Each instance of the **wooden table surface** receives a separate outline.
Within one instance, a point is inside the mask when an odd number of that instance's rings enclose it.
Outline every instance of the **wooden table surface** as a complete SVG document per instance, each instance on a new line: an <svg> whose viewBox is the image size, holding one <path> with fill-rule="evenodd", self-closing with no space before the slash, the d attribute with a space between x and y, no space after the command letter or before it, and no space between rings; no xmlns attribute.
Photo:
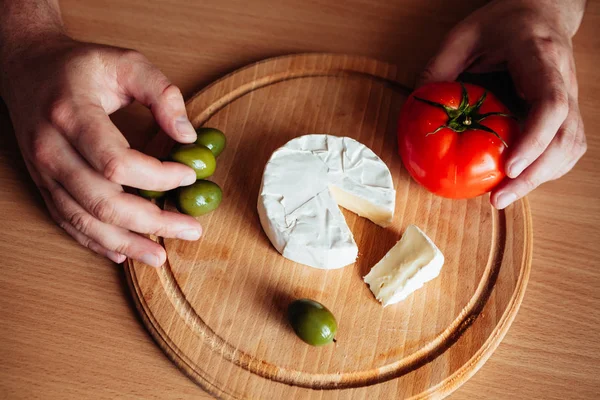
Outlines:
<svg viewBox="0 0 600 400"><path fill-rule="evenodd" d="M0 243L1 272L0 277L0 398L204 398L208 397L172 365L150 338L137 317L120 268L82 248L50 221L20 159L5 110L0 111L0 227L4 235ZM416 75L437 46L441 38L455 23L486 1L356 0L337 1L273 0L128 0L61 1L67 29L77 39L139 49L166 73L188 96L220 76L246 64L275 55L302 52L342 52L365 55L397 63ZM570 399L600 397L600 161L600 34L600 0L590 0L582 27L574 41L580 87L580 102L590 150L573 171L561 180L544 185L530 196L534 222L534 262L526 296L515 322L497 351L473 378L452 395L452 399L503 398ZM147 111L135 105L116 113L113 119L137 148L155 127Z"/></svg>

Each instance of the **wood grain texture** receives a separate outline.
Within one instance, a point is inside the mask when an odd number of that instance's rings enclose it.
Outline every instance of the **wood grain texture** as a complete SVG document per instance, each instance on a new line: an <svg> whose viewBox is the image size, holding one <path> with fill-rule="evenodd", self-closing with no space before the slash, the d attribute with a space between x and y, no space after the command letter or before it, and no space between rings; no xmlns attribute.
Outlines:
<svg viewBox="0 0 600 400"><path fill-rule="evenodd" d="M125 271L137 306L147 327L168 356L205 390L221 398L236 399L267 398L320 398L327 389L326 397L357 398L381 398L438 397L449 393L472 376L499 344L515 316L525 291L531 264L531 219L526 199L502 212L492 209L485 198L459 201L437 198L414 183L404 169L397 154L396 133L398 111L409 92L406 73L392 65L362 57L340 55L312 54L276 58L258 63L231 74L192 98L186 106L193 125L216 127L227 133L228 149L218 159L218 172L211 178L222 186L225 195L220 209L200 219L208 233L201 241L193 243L167 239L161 241L167 251L167 264L158 270L136 262L129 262ZM273 151L293 138L311 132L353 137L373 149L391 169L397 194L395 219L386 230L349 212L343 211L361 252L357 263L339 270L321 271L286 260L277 253L261 230L255 207L264 166ZM403 302L385 309L375 300L361 277L393 246L408 223L422 227L445 254L446 262L440 277ZM297 339L285 321L285 309L291 300L306 297L320 301L333 311L340 324L336 345L313 349ZM161 133L149 145L151 154L166 155L173 143Z"/></svg>
<svg viewBox="0 0 600 400"><path fill-rule="evenodd" d="M147 333L130 300L122 270L82 248L56 226L45 213L18 152L6 110L0 112L0 210L2 272L0 276L0 355L0 397L14 399L141 399L210 398L169 361ZM369 0L297 0L273 1L207 0L199 2L184 0L61 0L67 30L77 39L139 49L189 96L224 74L255 61L277 55L302 52L338 52L364 55L401 65L407 74L417 75L451 27L486 1L482 0L403 0L391 1ZM588 0L586 13L574 43L581 111L587 132L588 152L571 173L559 180L542 185L529 197L534 223L533 263L527 293L513 325L496 351L477 374L449 397L453 399L597 399L600 385L600 277L598 244L600 240L600 119L600 51L600 0ZM135 104L111 116L133 146L141 149L156 128L148 111Z"/></svg>

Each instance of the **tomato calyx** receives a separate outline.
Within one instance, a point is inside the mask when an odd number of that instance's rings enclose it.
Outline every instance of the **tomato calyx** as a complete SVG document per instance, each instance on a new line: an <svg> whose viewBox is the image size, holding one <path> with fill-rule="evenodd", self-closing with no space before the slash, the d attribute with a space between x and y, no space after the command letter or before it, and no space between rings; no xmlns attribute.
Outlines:
<svg viewBox="0 0 600 400"><path fill-rule="evenodd" d="M446 113L448 117L446 124L440 126L432 132L426 134L426 136L432 135L445 128L449 128L455 132L460 133L470 130L482 130L490 133L500 139L504 146L509 147L504 139L496 132L487 126L482 124L482 121L491 116L500 116L514 118L514 116L505 113L497 112L479 113L479 109L483 104L487 95L487 90L483 94L473 106L469 106L469 100L467 91L463 83L460 83L462 88L462 95L461 102L458 108L454 108L435 102L415 96L415 99L435 107L443 109Z"/></svg>

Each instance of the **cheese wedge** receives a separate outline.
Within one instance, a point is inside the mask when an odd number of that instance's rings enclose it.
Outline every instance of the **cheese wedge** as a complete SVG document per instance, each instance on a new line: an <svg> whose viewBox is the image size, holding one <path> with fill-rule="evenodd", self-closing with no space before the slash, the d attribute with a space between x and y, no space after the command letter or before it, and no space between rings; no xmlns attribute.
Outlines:
<svg viewBox="0 0 600 400"><path fill-rule="evenodd" d="M354 263L359 253L352 234L339 208L341 206L382 226L390 225L393 217L395 202L395 192L390 171L382 160L366 146L350 138L314 134L295 138L274 152L265 167L257 205L261 225L275 248L285 257L296 262L320 269L336 269Z"/></svg>
<svg viewBox="0 0 600 400"><path fill-rule="evenodd" d="M420 288L427 282L438 276L444 263L444 256L432 241L417 226L409 225L401 239L371 270L363 279L369 286L376 299L382 303L384 307L401 301Z"/></svg>

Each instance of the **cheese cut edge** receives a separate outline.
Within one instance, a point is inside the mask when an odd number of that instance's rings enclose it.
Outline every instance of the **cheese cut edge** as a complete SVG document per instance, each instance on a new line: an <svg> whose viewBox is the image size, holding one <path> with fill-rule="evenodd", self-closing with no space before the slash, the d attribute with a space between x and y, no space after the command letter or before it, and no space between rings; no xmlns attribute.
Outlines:
<svg viewBox="0 0 600 400"><path fill-rule="evenodd" d="M378 301L382 303L384 307L401 301L405 299L411 294L423 287L423 285L437 277L440 273L445 260L443 254L435 244L421 229L414 225L409 225L405 231L402 237L370 271L364 278L365 283L367 283L371 291ZM393 294L386 299L382 297L382 285L388 282L385 278L390 276L384 276L382 280L379 275L385 267L386 261L392 257L395 252L404 250L402 246L411 246L409 242L415 234L421 241L426 243L433 254L423 266L417 267L415 272L406 277L403 283L393 290ZM393 271L397 275L401 272L410 272L410 266L402 265L397 271Z"/></svg>
<svg viewBox="0 0 600 400"><path fill-rule="evenodd" d="M394 215L394 208L395 204L392 203L391 208L370 203L365 199L347 192L333 184L329 188L331 194L338 205L382 227L387 227L392 223ZM395 190L392 190L393 197L395 200Z"/></svg>

